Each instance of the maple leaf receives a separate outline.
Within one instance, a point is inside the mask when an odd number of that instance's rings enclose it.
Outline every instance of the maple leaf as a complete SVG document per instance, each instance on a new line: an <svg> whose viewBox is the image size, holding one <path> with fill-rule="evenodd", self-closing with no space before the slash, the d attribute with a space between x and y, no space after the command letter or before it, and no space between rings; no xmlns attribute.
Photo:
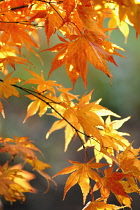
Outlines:
<svg viewBox="0 0 140 210"><path fill-rule="evenodd" d="M106 119L104 126L96 126L99 127L101 136L100 140L95 138L96 139L89 138L87 142L84 144L84 148L81 146L78 150L78 151L82 149L90 147L93 147L94 149L94 154L97 162L98 162L103 158L105 158L109 164L112 164L114 160L113 154L114 156L114 150L124 150L129 144L128 140L121 136L125 135L129 135L129 134L121 132L116 131L116 129L120 128L123 124L125 122L129 119L131 118L129 117L120 120L116 120L111 122L110 116ZM98 104L101 101L99 100L97 101L96 101L92 109L93 111L99 115L103 116L107 115L112 115L116 117L120 117L121 116L117 115L114 113ZM102 149L104 148L105 145L106 150Z"/></svg>
<svg viewBox="0 0 140 210"><path fill-rule="evenodd" d="M115 195L117 199L121 205L124 205L129 208L132 209L131 204L132 199L125 196L119 195ZM128 191L126 190L123 184L122 185L126 192ZM121 182L122 182L122 181L121 180Z"/></svg>
<svg viewBox="0 0 140 210"><path fill-rule="evenodd" d="M97 127L99 125L103 125L103 121L101 117L97 115L94 111L94 107L95 103L89 103L89 101L91 97L92 92L89 94L85 95L78 100L78 103L70 102L68 97L66 102L66 97L64 102L59 104L55 104L55 109L62 115L60 116L54 112L53 113L52 115L60 119L59 121L56 121L48 132L46 136L46 138L48 138L50 134L54 131L62 128L65 127L65 151L66 151L70 142L75 134L77 135L77 131L81 139L82 139L83 143L85 143L85 137L84 133L89 136L96 137L94 138L100 139L100 133Z"/></svg>
<svg viewBox="0 0 140 210"><path fill-rule="evenodd" d="M126 44L129 33L129 28L128 23L123 20L120 21L120 19L118 15L119 14L116 14L116 12L118 13L117 7L115 10L111 10L112 13L115 13L115 14L111 14L111 17L108 23L108 28L113 29L115 29L117 26L121 32L122 32L125 38L125 42Z"/></svg>
<svg viewBox="0 0 140 210"><path fill-rule="evenodd" d="M13 13L15 12L9 13L11 12L5 12L5 15L3 15L2 20L0 24L1 28L2 28L2 32L0 36L1 42L6 43L9 41L11 41L15 46L19 45L18 46L20 49L22 44L29 50L31 49L31 46L37 48L38 46L38 45L32 38L29 34L36 30L31 25L21 24L19 23L25 22L27 21L28 17L24 15L24 16L20 13L17 12ZM20 24L15 24L15 22L16 22ZM15 31L17 32L15 37ZM5 22L7 23L9 24L5 24ZM19 44L14 44L17 43Z"/></svg>
<svg viewBox="0 0 140 210"><path fill-rule="evenodd" d="M35 179L35 175L27 171L22 169L22 165L21 164L17 164L15 165L10 167L10 170L15 170L13 169L17 170L17 169L20 171L17 171L16 175L13 179L13 181L25 189L25 191L26 193L26 190L30 190L30 191L35 193L36 191L37 193L36 189L31 186L29 182L30 180Z"/></svg>
<svg viewBox="0 0 140 210"><path fill-rule="evenodd" d="M84 144L84 148L82 145L77 151L79 151L85 148L87 149L91 147L93 147L94 151L94 155L97 163L100 162L101 159L104 158L105 158L108 163L111 164L113 163L114 159L113 160L114 151L113 149L109 147L108 149L107 147L105 151L107 151L103 153L103 149L101 147L100 141L96 140L98 139L93 139L89 138L87 142Z"/></svg>
<svg viewBox="0 0 140 210"><path fill-rule="evenodd" d="M46 173L41 170L43 170L52 166L42 161L37 158L37 156L34 151L40 152L41 153L39 149L32 144L31 141L27 141L28 139L28 137L18 137L14 136L15 139L7 138L0 138L0 142L2 146L0 149L0 153L3 152L7 152L13 156L13 157L16 155L20 156L23 160L24 158L24 163L28 162L33 168L33 169L38 171L38 173L45 177L48 183L48 189L49 187L49 181L55 182L46 174ZM24 185L24 182L23 183Z"/></svg>
<svg viewBox="0 0 140 210"><path fill-rule="evenodd" d="M34 151L40 152L41 154L41 151L31 143L32 142L28 140L28 137L16 137L15 135L14 139L8 138L4 138L0 137L0 143L1 143L3 147L0 148L0 153L4 152L8 152L10 154L14 157L16 155L18 155L24 159L28 158L34 161L36 161L37 156L36 155Z"/></svg>
<svg viewBox="0 0 140 210"><path fill-rule="evenodd" d="M71 161L69 160L70 163L73 164L73 165L63 169L59 172L53 176L53 178L59 175L67 174L72 173L67 180L65 186L64 190L64 194L63 199L64 199L66 195L70 188L74 186L74 185L78 183L81 189L83 196L83 203L85 203L85 201L90 189L90 179L91 179L97 182L97 181L100 182L100 178L101 179L97 172L94 171L96 170L91 170L95 168L95 169L100 168L106 165L107 164L97 163L93 163L93 159L90 160L90 161L86 163L82 163L75 161Z"/></svg>
<svg viewBox="0 0 140 210"><path fill-rule="evenodd" d="M12 202L17 200L20 199L24 201L25 201L25 195L22 193L27 192L36 192L36 190L29 184L29 180L34 179L35 176L32 174L24 170L22 170L22 168L21 164L16 165L12 167L10 167L8 166L8 162L7 162L2 166L0 166L0 195L4 196L5 199Z"/></svg>
<svg viewBox="0 0 140 210"><path fill-rule="evenodd" d="M46 173L45 172L44 170L43 172L44 169L49 168L52 166L50 165L49 164L39 160L38 158L37 160L37 158L33 160L29 158L26 158L25 162L26 160L33 168L33 170L36 170L40 175L46 179L48 185L47 190L43 193L47 193L49 189L50 185L50 182L53 182L54 185L57 186L56 182Z"/></svg>
<svg viewBox="0 0 140 210"><path fill-rule="evenodd" d="M46 4L43 10L43 4L42 6L39 10L39 8L32 10L33 15L31 15L29 22L30 23L34 21L40 22L43 21L44 23L44 30L47 38L48 44L49 46L51 36L55 33L58 28L58 31L61 27L63 23L64 11L63 12L63 14L61 10L63 10L62 9L60 5L58 4L54 4L50 2L47 6ZM61 15L57 15L59 14L59 11Z"/></svg>
<svg viewBox="0 0 140 210"><path fill-rule="evenodd" d="M22 57L16 56L20 53L13 47L11 46L7 46L11 44L7 42L6 44L2 43L2 45L0 42L0 61L1 69L2 73L6 74L7 72L6 67L8 63L15 71L15 63L22 64L26 64L26 66L28 62L29 63L31 64L28 60Z"/></svg>
<svg viewBox="0 0 140 210"><path fill-rule="evenodd" d="M125 118L120 120L115 120L111 122L110 116L108 116L103 127L101 126L97 126L100 130L100 135L101 135L100 139L93 139L89 138L87 142L84 145L85 148L92 147L94 148L94 154L97 162L98 162L103 158L105 158L109 164L112 164L114 160L118 165L119 163L119 162L114 156L114 150L117 151L121 151L125 150L126 147L130 145L129 141L122 136L125 135L130 135L127 133L125 133L117 131L126 121L130 119L130 117ZM110 112L108 111L110 110L102 110L102 109L97 112L98 113L100 113L104 115L104 111L108 113ZM79 148L79 150L83 149L83 146ZM113 113L112 113L113 116L115 114ZM111 111L110 113L111 115Z"/></svg>
<svg viewBox="0 0 140 210"><path fill-rule="evenodd" d="M48 46L50 43L50 37L55 33L56 29L60 28L60 27L62 24L62 19L59 17L58 16L55 11L51 12L50 10L50 13L48 13L46 18L44 27L48 42Z"/></svg>
<svg viewBox="0 0 140 210"><path fill-rule="evenodd" d="M136 180L134 177L127 177L127 180L126 181L122 180L124 181L120 181L120 182L127 193L131 193L138 192L136 193L140 194L140 189Z"/></svg>
<svg viewBox="0 0 140 210"><path fill-rule="evenodd" d="M104 48L97 43L91 40L91 42L89 39L87 34L79 36L77 35L69 37L70 41L66 41L63 43L58 44L51 48L42 51L42 52L48 50L46 51L58 52L52 62L52 66L48 76L56 69L61 66L65 64L66 68L66 71L71 80L73 84L74 85L79 76L81 76L83 80L85 87L87 84L86 78L87 70L87 61L97 68L104 72L107 76L112 77L112 76L109 71L105 60L112 62L116 65L117 65L112 56L112 54L104 50Z"/></svg>
<svg viewBox="0 0 140 210"><path fill-rule="evenodd" d="M48 107L45 102L42 101L35 96L29 95L25 96L29 98L34 101L32 102L28 105L27 112L27 113L23 121L24 124L26 120L31 116L36 114L39 109L39 116L41 117L46 112Z"/></svg>
<svg viewBox="0 0 140 210"><path fill-rule="evenodd" d="M74 9L76 4L75 0L64 0L63 3L63 7L65 11L66 9L66 13L67 17L69 17L71 13L71 11L72 13Z"/></svg>
<svg viewBox="0 0 140 210"><path fill-rule="evenodd" d="M107 204L107 203L100 201L96 201L96 200L92 202L88 202L84 208L81 210L115 210L124 208L126 206L122 206L122 207L111 204Z"/></svg>
<svg viewBox="0 0 140 210"><path fill-rule="evenodd" d="M82 6L84 5L79 5L78 4L77 9L79 16L83 23L84 27L85 28L89 31L93 31L95 36L101 37L99 38L102 39L108 38L107 36L98 25L98 22L94 20L97 19L97 12L93 9L95 8L89 7L91 8L87 7Z"/></svg>
<svg viewBox="0 0 140 210"><path fill-rule="evenodd" d="M52 92L55 96L56 92L55 88L58 87L62 87L62 85L57 83L56 82L56 81L49 80L45 80L43 73L42 71L41 74L42 75L38 75L37 73L30 70L26 70L35 78L31 78L29 79L25 82L22 84L38 84L38 87L37 88L38 92L42 93L46 91L48 91Z"/></svg>
<svg viewBox="0 0 140 210"><path fill-rule="evenodd" d="M61 88L62 86L54 81L50 80L45 81L45 79L43 73L41 73L41 76L36 73L32 71L28 70L32 76L36 77L35 78L31 78L24 83L25 84L37 84L37 89L34 89L34 91L28 91L31 92L31 95L27 95L25 96L34 101L28 105L27 112L27 113L23 122L25 122L30 116L35 115L39 110L39 114L40 118L43 114L45 114L48 108L50 108L48 104L51 103L59 103L58 99L57 101L56 92L56 88Z"/></svg>
<svg viewBox="0 0 140 210"><path fill-rule="evenodd" d="M15 77L11 78L10 78L12 74L13 73L11 73L7 75L4 80L0 80L0 97L1 99L3 95L5 98L8 98L13 95L17 97L20 97L19 93L16 89L16 88L11 85L14 85L19 82L23 80L20 79Z"/></svg>
<svg viewBox="0 0 140 210"><path fill-rule="evenodd" d="M112 147L115 151L123 150L130 144L128 140L123 137L123 135L125 135L130 136L128 135L130 134L117 131L123 124L125 122L131 118L129 117L119 120L115 120L111 122L111 120L110 116L108 116L105 122L104 127L100 127L101 130L100 130L102 137L101 143L102 147Z"/></svg>
<svg viewBox="0 0 140 210"><path fill-rule="evenodd" d="M78 122L76 116L72 113L68 111L67 112L66 114L65 112L65 116L66 118L69 114L70 119L69 117L68 121L64 120L60 118L60 120L54 122L54 123L50 129L47 133L46 135L46 139L48 139L50 134L55 131L59 129L65 128L65 146L64 151L66 151L69 145L69 144L76 133L75 128L82 133L84 133L84 132L82 128ZM80 137L83 141L84 142L85 142L85 138L84 135L81 134ZM53 116L57 117L58 118L59 118L54 112ZM59 111L61 111L63 110L64 113L64 109L61 109L60 107ZM74 127L70 126L73 125Z"/></svg>
<svg viewBox="0 0 140 210"><path fill-rule="evenodd" d="M26 64L26 62L31 63L29 61L24 58L16 56L7 56L6 58L2 58L0 59L0 63L2 63L3 68L3 72L5 72L6 65L8 64L14 68L15 71L15 63L22 64Z"/></svg>
<svg viewBox="0 0 140 210"><path fill-rule="evenodd" d="M128 24L133 26L138 34L140 33L140 28L138 22L138 21L140 17L139 15L140 9L139 1L127 1L127 2L123 0L122 1L118 0L116 1L111 3L111 4L107 2L105 3L104 4L101 0L100 3L101 5L102 3L102 7L100 8L110 8L109 13L112 14L108 16L112 18L111 19L109 22L109 25L114 27L117 25L122 33L124 34L125 38L127 38L129 31ZM96 1L96 3L94 2L96 5L99 4L99 1ZM115 9L115 10L113 9L114 7Z"/></svg>
<svg viewBox="0 0 140 210"><path fill-rule="evenodd" d="M140 174L140 170L139 166L140 162L139 158L140 148L136 149L133 148L131 143L123 152L117 155L117 159L119 163L119 167L126 173L132 175L133 175L137 178L139 179ZM129 162L129 166L128 164Z"/></svg>
<svg viewBox="0 0 140 210"><path fill-rule="evenodd" d="M138 21L140 17L140 6L138 1L128 1L126 5L125 2L123 2L117 1L118 5L119 9L118 7L119 12L118 13L120 20L123 20L126 16L127 18L129 21L129 22L127 20L128 24L130 22L130 25L134 25L133 26L138 34L140 33L140 27Z"/></svg>
<svg viewBox="0 0 140 210"><path fill-rule="evenodd" d="M92 110L94 110L94 112L100 116L109 116L107 115L113 116L118 118L122 117L121 116L113 112L107 108L102 106L99 104L102 100L101 98L99 99L98 100L94 102L94 106L93 106Z"/></svg>
<svg viewBox="0 0 140 210"><path fill-rule="evenodd" d="M123 186L120 181L128 176L128 175L123 173L117 172L113 172L113 166L112 166L110 167L109 168L104 170L104 172L105 176L101 179L101 181L96 183L93 188L93 192L94 191L100 188L101 195L104 199L105 200L109 197L110 193L110 192L114 193L115 196L122 196L128 198L130 201L131 199L127 194Z"/></svg>
<svg viewBox="0 0 140 210"><path fill-rule="evenodd" d="M31 158L26 158L26 160L29 164L33 166L33 170L34 169L38 171L41 171L47 168L50 168L52 166L50 165L49 164L42 161L38 159L37 158L32 160Z"/></svg>
<svg viewBox="0 0 140 210"><path fill-rule="evenodd" d="M140 189L139 188L138 183L140 180L140 166L139 168L140 162L139 158L140 148L136 149L132 148L132 144L130 144L123 152L117 155L117 157L116 157L119 163L118 165L121 170L128 175L130 175L130 177L126 177L126 180L128 181L121 181L122 184L126 192L129 193L135 192L140 193ZM118 198L120 199L122 203L124 203L123 199L125 198ZM125 202L129 202L130 201L125 201Z"/></svg>

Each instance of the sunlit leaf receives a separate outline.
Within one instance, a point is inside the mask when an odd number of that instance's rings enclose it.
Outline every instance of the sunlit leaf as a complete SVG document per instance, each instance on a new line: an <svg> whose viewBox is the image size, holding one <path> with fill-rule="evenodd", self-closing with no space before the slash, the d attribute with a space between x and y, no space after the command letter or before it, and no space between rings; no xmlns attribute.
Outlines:
<svg viewBox="0 0 140 210"><path fill-rule="evenodd" d="M107 164L97 163L92 163L93 159L86 163L82 163L74 161L68 161L73 165L63 169L59 172L52 177L54 177L60 175L72 173L67 180L65 186L64 190L64 194L63 199L64 199L67 193L70 189L72 187L76 184L79 184L80 187L83 195L83 201L85 204L85 201L90 189L90 179L101 182L100 181L100 179L101 179L97 172L94 170L93 169L101 168L102 167L106 165Z"/></svg>
<svg viewBox="0 0 140 210"><path fill-rule="evenodd" d="M10 78L12 74L11 72L10 74L8 74L4 80L0 82L0 97L1 99L4 95L5 98L8 98L13 95L18 97L20 96L18 90L12 85L16 85L15 84L22 81L21 79L13 77L14 78Z"/></svg>

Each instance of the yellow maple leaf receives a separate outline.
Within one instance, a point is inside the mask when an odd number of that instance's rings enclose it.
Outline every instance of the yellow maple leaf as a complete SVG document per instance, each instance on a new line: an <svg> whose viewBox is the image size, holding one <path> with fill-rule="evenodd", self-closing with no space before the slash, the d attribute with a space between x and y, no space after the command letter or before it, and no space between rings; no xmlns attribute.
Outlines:
<svg viewBox="0 0 140 210"><path fill-rule="evenodd" d="M92 202L88 202L84 208L81 210L115 210L122 209L126 206L122 206L122 207L111 204L108 204L102 201L96 201L96 200Z"/></svg>
<svg viewBox="0 0 140 210"><path fill-rule="evenodd" d="M33 169L37 170L41 170L39 171L46 169L46 168L50 168L52 166L50 165L49 164L42 161L38 159L37 158L32 160L33 159L27 158L26 159L26 160L29 164L33 166Z"/></svg>
<svg viewBox="0 0 140 210"><path fill-rule="evenodd" d="M62 85L57 83L55 82L57 81L49 80L45 80L43 72L41 72L41 75L40 75L33 71L26 69L34 78L31 78L29 79L25 82L22 84L35 84L39 85L37 87L38 92L40 92L40 94L45 92L48 91L52 92L55 96L56 92L55 88L58 87L62 87Z"/></svg>
<svg viewBox="0 0 140 210"><path fill-rule="evenodd" d="M139 158L140 148L136 149L133 148L131 143L122 153L118 154L117 155L117 161L119 162L118 167L125 173L131 176L129 177L127 177L127 182L125 182L123 181L122 183L126 191L126 192L130 193L135 192L140 193L140 189L138 185L138 183L140 180L140 162Z"/></svg>
<svg viewBox="0 0 140 210"><path fill-rule="evenodd" d="M97 127L99 125L103 125L103 121L102 118L95 113L94 110L95 103L94 102L90 103L89 101L91 97L92 92L89 94L85 95L79 99L78 98L78 103L74 103L74 102L69 100L69 98L65 99L65 101L59 104L54 106L57 111L58 109L58 113L53 112L53 114L52 115L60 119L59 121L55 121L55 122L51 128L47 133L46 138L48 138L50 134L54 131L65 127L65 152L67 149L69 144L72 139L73 136L78 134L84 143L85 143L85 135L94 137L98 139L100 139L100 133ZM59 112L61 115L60 117L58 114ZM100 107L100 109L105 109L101 107Z"/></svg>
<svg viewBox="0 0 140 210"><path fill-rule="evenodd" d="M63 199L64 199L66 195L70 188L74 186L74 185L78 183L81 189L83 196L83 203L85 203L85 201L90 189L90 179L100 182L100 178L101 179L98 173L93 170L95 167L95 169L100 168L106 165L107 164L97 163L93 163L93 159L90 160L90 161L86 163L82 163L75 161L71 161L69 160L70 163L73 164L73 165L63 169L52 177L55 177L59 175L67 174L72 173L67 180L65 186L64 190L64 194Z"/></svg>
<svg viewBox="0 0 140 210"><path fill-rule="evenodd" d="M111 120L110 116L108 116L105 122L104 126L97 126L100 130L100 135L101 135L100 139L94 138L89 138L85 144L78 149L78 151L85 148L93 147L96 160L98 162L103 158L105 158L108 163L111 164L112 164L114 160L118 165L120 161L114 157L114 150L119 151L124 151L126 147L130 145L129 141L123 137L123 135L127 135L128 136L130 134L126 133L117 131L123 124L125 122L131 118L129 117L119 120L115 120L111 122ZM111 113L111 111L105 109L105 111L102 106L97 112L96 111L96 105L95 107L95 111L93 106L93 109L96 113L103 115L109 114L109 113L115 116L115 113ZM118 157L119 159L119 154Z"/></svg>
<svg viewBox="0 0 140 210"><path fill-rule="evenodd" d="M51 80L47 80L47 82L44 77L43 72L39 75L33 71L27 70L34 78L31 78L24 82L24 86L26 84L37 84L37 88L32 91L33 90L27 91L31 93L31 95L26 95L26 97L31 98L29 99L34 100L28 105L27 112L27 113L23 122L25 122L30 116L35 115L39 110L39 113L38 113L40 117L44 114L45 114L48 108L49 108L48 103L57 103L57 101L56 92L57 88L61 88L63 86Z"/></svg>
<svg viewBox="0 0 140 210"><path fill-rule="evenodd" d="M113 159L114 152L113 148L109 147L110 148L106 148L106 153L103 153L102 150L101 146L100 141L96 140L98 139L93 139L89 138L87 142L84 144L84 148L82 145L77 151L79 151L85 148L87 149L91 147L93 147L94 153L95 158L97 163L100 162L101 159L104 158L105 158L108 163L111 164L112 164L114 160ZM107 155L108 154L110 155Z"/></svg>
<svg viewBox="0 0 140 210"><path fill-rule="evenodd" d="M126 121L130 119L130 117L124 118L125 119L111 121L111 120L110 116L108 116L105 122L104 127L100 127L101 130L100 130L102 137L101 143L102 147L106 148L111 147L115 150L117 151L122 150L122 151L129 145L130 145L129 141L122 136L124 135L129 136L129 134L127 133L117 131Z"/></svg>
<svg viewBox="0 0 140 210"><path fill-rule="evenodd" d="M21 64L26 64L27 66L27 63L31 63L28 60L22 57L19 57L18 54L19 54L18 49L17 51L14 47L10 46L11 44L7 42L7 41L6 39L6 44L2 43L1 44L2 40L1 39L0 45L0 66L2 73L7 74L8 70L6 68L7 64L8 64L13 68L15 69L15 65L16 63Z"/></svg>
<svg viewBox="0 0 140 210"><path fill-rule="evenodd" d="M42 97L40 95L40 98L35 97L37 96L29 95L25 96L29 98L34 101L32 102L28 105L27 112L27 113L24 119L23 123L25 123L26 120L33 115L35 115L39 110L39 115L40 117L47 111L48 107L45 102L40 99L43 98L44 101L44 98Z"/></svg>
<svg viewBox="0 0 140 210"><path fill-rule="evenodd" d="M139 156L140 148L135 149L131 146L133 145L131 143L123 152L117 155L117 159L119 160L120 164L121 165L123 166L123 170L126 172L128 171L129 173L128 167L131 167L126 165L127 161L125 160L129 159L129 160L128 162L132 160L133 161L133 165L132 163L129 165L138 166L139 164L139 158L138 160ZM133 171L132 169L131 171Z"/></svg>

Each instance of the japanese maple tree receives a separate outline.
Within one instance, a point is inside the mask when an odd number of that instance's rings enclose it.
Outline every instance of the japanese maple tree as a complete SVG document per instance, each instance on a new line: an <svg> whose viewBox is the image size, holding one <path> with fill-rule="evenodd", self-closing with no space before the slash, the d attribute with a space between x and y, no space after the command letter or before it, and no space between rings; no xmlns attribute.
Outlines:
<svg viewBox="0 0 140 210"><path fill-rule="evenodd" d="M131 208L132 199L131 193L139 193L140 191L138 184L140 180L140 163L139 156L140 148L134 148L127 138L130 134L117 130L131 117L127 117L123 119L117 114L100 104L101 100L91 101L92 91L81 96L73 94L71 91L80 76L83 81L83 88L87 86L88 80L87 81L88 63L89 63L112 79L112 75L108 67L107 62L111 62L117 67L118 65L115 60L115 56L119 56L124 57L121 53L123 49L112 42L109 36L112 31L117 29L124 35L126 43L129 32L129 25L133 26L136 32L136 38L138 38L140 31L140 1L136 0L116 0L112 1L102 0L13 0L0 0L0 69L1 73L0 84L0 108L1 118L5 118L4 103L11 97L20 97L20 101L27 97L31 100L27 108L27 113L23 121L25 124L29 117L37 114L41 117L47 114L58 118L46 133L48 139L52 132L63 128L65 133L65 142L64 151L66 152L72 140L80 141L81 146L78 150L83 150L84 161L82 163L77 160L68 160L72 165L64 168L51 178L44 170L49 167L56 167L39 159L38 153L43 155L39 148L35 146L33 141L25 135L18 137L15 132L15 137L6 137L0 136L0 153L8 152L13 162L13 166L8 161L0 167L0 195L4 197L7 201L13 202L19 200L25 200L25 192L36 192L36 189L31 186L29 181L35 178L34 174L23 170L26 163L30 164L32 168L45 178L48 184L48 190L51 182L56 185L56 183L53 178L59 175L70 174L65 185L63 199L65 199L66 194L74 185L78 184L81 190L81 195L83 198L83 210L92 210L121 209L127 207ZM54 58L48 75L45 68L39 75L35 71L29 57L25 58L22 52L25 48L28 54L33 53L38 57L41 56L34 50L39 47L40 53L55 52ZM48 79L60 66L64 66L66 72L72 83L72 87L67 88L55 81ZM26 64L22 68L23 73L28 72L30 76L29 80L25 80L24 75L20 79L14 76L15 70L17 73L16 64ZM47 40L45 48L40 50L40 44L38 32L42 28ZM108 203L108 199L112 192L120 204L120 206ZM58 38L58 43L54 46L50 47L50 41L55 33ZM14 160L15 156L19 156L21 160L20 164L14 165ZM95 190L99 192L99 198L94 199ZM89 148L93 148L93 153L89 157ZM19 90L25 94L21 98ZM87 195L91 195L91 200L87 200ZM111 116L118 119L112 121ZM105 27L104 21L107 21L107 27Z"/></svg>

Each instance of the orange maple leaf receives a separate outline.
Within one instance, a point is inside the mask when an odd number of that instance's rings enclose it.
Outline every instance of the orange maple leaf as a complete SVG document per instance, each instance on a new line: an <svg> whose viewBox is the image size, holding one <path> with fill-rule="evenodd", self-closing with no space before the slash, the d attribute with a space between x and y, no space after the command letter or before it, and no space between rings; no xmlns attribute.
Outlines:
<svg viewBox="0 0 140 210"><path fill-rule="evenodd" d="M99 25L97 19L98 19L97 16L98 18L97 14L98 15L96 10L94 10L94 8L86 6L80 5L78 5L77 8L78 13L80 18L82 21L84 28L85 28L89 31L91 32L92 31L94 35L95 36L101 39L104 39L109 38L104 32L102 28Z"/></svg>
<svg viewBox="0 0 140 210"><path fill-rule="evenodd" d="M28 140L28 137L18 137L14 136L15 139L7 138L2 138L0 137L1 148L0 149L0 153L5 152L7 152L12 155L12 158L16 157L14 156L16 155L20 156L23 160L24 158L24 163L28 162L33 168L33 169L38 171L38 173L45 177L48 183L48 189L49 187L49 181L50 181L54 182L46 173L41 170L43 170L52 166L38 159L38 158L35 152L39 152L42 154L39 149L32 144L31 141Z"/></svg>
<svg viewBox="0 0 140 210"><path fill-rule="evenodd" d="M55 88L58 87L62 87L62 85L57 83L56 82L56 81L49 80L45 80L43 73L42 71L41 74L42 75L40 75L33 71L29 70L26 70L35 78L31 78L29 79L25 82L23 83L26 84L38 84L37 88L38 92L43 93L47 91L49 91L53 93L55 96L56 92Z"/></svg>
<svg viewBox="0 0 140 210"><path fill-rule="evenodd" d="M21 79L13 77L14 78L10 78L12 74L13 73L11 73L7 75L4 80L0 80L0 97L1 99L3 95L5 98L8 98L13 95L19 97L20 97L19 93L16 88L11 85L14 85L19 82L22 81Z"/></svg>
<svg viewBox="0 0 140 210"><path fill-rule="evenodd" d="M10 138L4 138L0 137L0 142L2 146L0 149L0 153L4 152L8 152L10 154L14 157L16 155L18 155L24 159L28 158L34 161L37 157L34 151L42 153L41 152L41 151L31 143L31 141L27 140L30 138L26 137L19 137L15 136L14 139Z"/></svg>
<svg viewBox="0 0 140 210"><path fill-rule="evenodd" d="M71 13L71 11L72 13L74 9L76 5L76 4L75 0L64 0L63 3L63 7L65 11L66 9L66 13L67 17L69 17Z"/></svg>
<svg viewBox="0 0 140 210"><path fill-rule="evenodd" d="M120 182L120 181L128 176L128 175L123 173L117 172L113 172L113 166L109 167L109 168L104 170L104 174L106 175L102 178L101 177L101 181L96 183L93 189L93 191L94 191L100 188L101 195L106 201L110 194L110 192L111 192L115 194L115 196L119 195L122 196L127 197L129 200L130 198L127 194L123 186Z"/></svg>
<svg viewBox="0 0 140 210"><path fill-rule="evenodd" d="M31 46L34 47L38 47L38 45L32 38L29 34L33 32L34 31L35 33L35 29L31 25L25 24L18 24L19 23L23 23L27 22L28 18L29 17L21 14L22 13L14 12L6 12L5 15L2 16L1 26L2 30L2 32L0 35L1 42L6 43L9 41L11 41L11 42L14 46L18 46L19 49L21 49L21 47L24 43L24 46L29 50L31 50ZM15 34L15 30L16 32L16 37ZM16 25L15 23L16 21L17 23ZM6 22L7 24L4 23Z"/></svg>
<svg viewBox="0 0 140 210"><path fill-rule="evenodd" d="M121 181L121 183L123 186L126 192L129 193L135 192L140 193L140 189L138 185L138 183L140 180L140 162L139 158L140 148L136 149L133 148L131 143L123 152L117 155L117 157L116 157L119 163L118 166L125 174L129 175L131 176L126 177L126 181ZM122 200L121 197L120 200Z"/></svg>
<svg viewBox="0 0 140 210"><path fill-rule="evenodd" d="M71 161L69 160L70 163L73 164L73 165L63 169L59 172L53 176L53 178L59 175L67 174L72 173L67 180L65 186L64 190L64 194L63 199L64 199L66 195L70 188L74 186L74 185L78 183L81 189L83 196L83 201L85 204L85 201L90 189L90 179L91 179L99 183L101 178L98 173L93 170L95 167L95 169L100 168L106 165L107 164L97 163L93 163L93 159L90 160L90 161L86 163L82 163L75 161Z"/></svg>
<svg viewBox="0 0 140 210"><path fill-rule="evenodd" d="M140 173L140 166L139 168L140 162L139 158L140 148L136 149L133 148L131 143L123 152L117 155L117 159L119 163L119 169L120 167L122 171L123 170L126 173L130 175L132 175L136 177L138 179L139 179Z"/></svg>
<svg viewBox="0 0 140 210"><path fill-rule="evenodd" d="M50 43L50 39L51 37L56 31L58 29L62 26L63 21L64 11L63 12L63 13L61 12L62 8L59 4L54 4L50 2L50 4L44 6L44 10L43 7L44 2L43 4L42 2L42 6L39 11L39 8L32 10L32 14L30 19L29 22L30 23L35 21L39 22L43 21L44 23L44 27L45 33L47 37L48 44ZM62 16L61 17L58 15L59 13L60 12Z"/></svg>
<svg viewBox="0 0 140 210"><path fill-rule="evenodd" d="M116 65L117 65L113 58L111 53L106 51L101 45L96 42L92 41L91 42L88 36L90 36L86 33L80 36L77 35L69 36L70 41L69 41L62 39L66 42L58 44L55 46L46 50L49 51L58 52L53 60L51 69L49 73L49 75L56 69L61 66L65 64L67 73L71 80L73 84L74 85L79 76L81 76L83 80L85 87L87 84L86 78L87 70L87 61L89 62L98 69L99 69L104 72L107 76L112 77L111 73L109 71L105 60L112 62Z"/></svg>

